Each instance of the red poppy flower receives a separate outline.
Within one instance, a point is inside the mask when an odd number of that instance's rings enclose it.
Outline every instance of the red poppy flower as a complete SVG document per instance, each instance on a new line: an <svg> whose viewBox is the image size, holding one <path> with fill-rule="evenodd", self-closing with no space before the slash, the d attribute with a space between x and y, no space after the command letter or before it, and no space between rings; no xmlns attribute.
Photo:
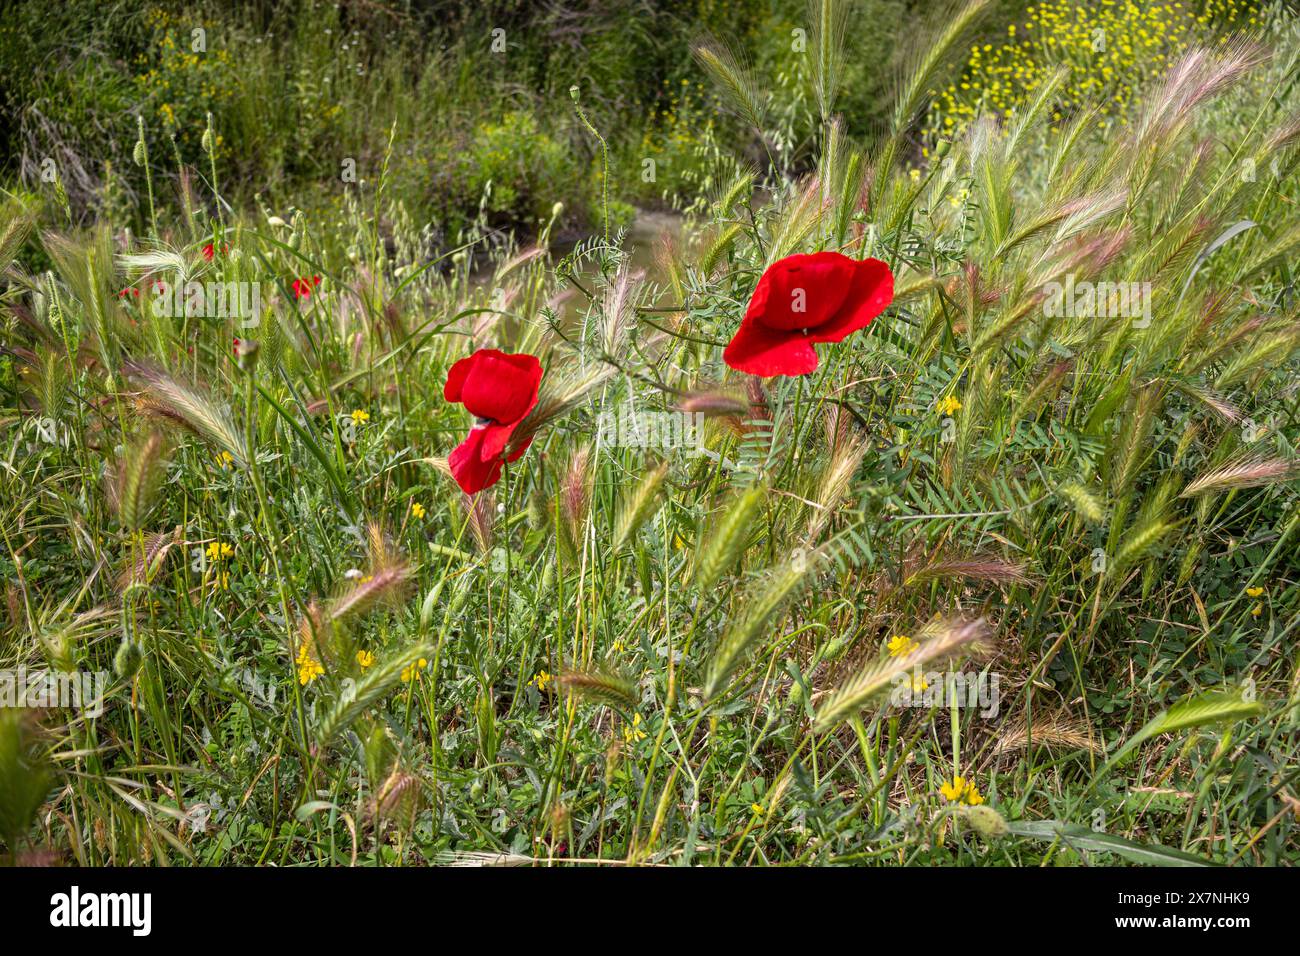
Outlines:
<svg viewBox="0 0 1300 956"><path fill-rule="evenodd" d="M139 299L140 295L139 289L134 287L128 287L121 290L118 294L119 299L124 299L128 297Z"/></svg>
<svg viewBox="0 0 1300 956"><path fill-rule="evenodd" d="M210 242L202 247L202 254L205 260L209 261L213 261L216 252L214 243ZM229 253L229 246L224 243L221 250L223 254Z"/></svg>
<svg viewBox="0 0 1300 956"><path fill-rule="evenodd" d="M297 300L310 297L313 289L319 286L321 279L317 274L309 279L302 278L294 279L291 286Z"/></svg>
<svg viewBox="0 0 1300 956"><path fill-rule="evenodd" d="M514 461L522 455L530 442L525 442L507 457L504 452L515 429L536 405L543 371L539 360L531 354L509 354L493 349L480 349L470 356L455 363L449 370L443 397L448 401L462 403L476 419L476 423L465 440L449 455L448 466L465 494L472 494L491 486L499 479L504 461Z"/></svg>
<svg viewBox="0 0 1300 956"><path fill-rule="evenodd" d="M893 299L893 277L887 265L876 259L856 260L835 252L793 255L777 261L763 273L752 296L739 329L724 351L724 359L731 368L757 376L804 375L816 369L819 362L813 343L842 341L848 334L866 327Z"/></svg>

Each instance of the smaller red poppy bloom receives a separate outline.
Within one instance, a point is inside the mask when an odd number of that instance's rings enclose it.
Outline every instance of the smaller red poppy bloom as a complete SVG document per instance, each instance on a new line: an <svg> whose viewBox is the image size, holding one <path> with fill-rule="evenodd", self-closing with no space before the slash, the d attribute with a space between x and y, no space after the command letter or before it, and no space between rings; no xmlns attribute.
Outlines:
<svg viewBox="0 0 1300 956"><path fill-rule="evenodd" d="M291 286L297 300L310 297L314 288L318 287L321 280L319 274L308 279L304 278L294 279Z"/></svg>
<svg viewBox="0 0 1300 956"><path fill-rule="evenodd" d="M139 300L140 294L139 289L134 287L128 287L123 289L118 293L118 297L121 299L132 297Z"/></svg>
<svg viewBox="0 0 1300 956"><path fill-rule="evenodd" d="M216 251L214 243L208 242L202 249L202 254L205 260L209 261L213 261ZM221 251L223 255L229 252L229 245L223 244Z"/></svg>
<svg viewBox="0 0 1300 956"><path fill-rule="evenodd" d="M532 440L526 441L507 456L505 450L516 428L537 404L543 370L536 356L524 353L509 354L493 349L480 349L470 356L455 363L449 370L443 397L448 401L462 403L477 421L468 436L448 457L448 466L465 494L473 494L496 483L499 479L504 462L516 461L524 452Z"/></svg>
<svg viewBox="0 0 1300 956"><path fill-rule="evenodd" d="M893 277L887 265L878 259L855 260L836 252L821 252L813 254L797 254L778 260L763 273L750 300L739 330L724 351L724 359L731 368L757 376L804 375L816 369L819 361L813 343L839 342L852 333L865 327L891 303L893 296Z"/></svg>

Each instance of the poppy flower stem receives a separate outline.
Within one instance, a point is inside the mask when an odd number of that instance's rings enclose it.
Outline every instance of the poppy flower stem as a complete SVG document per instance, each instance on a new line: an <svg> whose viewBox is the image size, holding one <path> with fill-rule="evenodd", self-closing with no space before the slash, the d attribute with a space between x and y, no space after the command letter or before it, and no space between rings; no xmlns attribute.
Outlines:
<svg viewBox="0 0 1300 956"><path fill-rule="evenodd" d="M794 439L791 444L790 464L793 468L795 462L795 457L798 453L799 443L802 436L803 426L801 415L806 376L798 376L795 380L795 401L794 405L792 429Z"/></svg>
<svg viewBox="0 0 1300 956"><path fill-rule="evenodd" d="M503 632L505 646L509 646L510 636L511 580L509 526L510 500L513 487L509 479L510 473L510 464L506 460L503 464L501 483L503 487L502 498L506 520L503 524L502 532L502 546L504 553L505 597L503 608Z"/></svg>

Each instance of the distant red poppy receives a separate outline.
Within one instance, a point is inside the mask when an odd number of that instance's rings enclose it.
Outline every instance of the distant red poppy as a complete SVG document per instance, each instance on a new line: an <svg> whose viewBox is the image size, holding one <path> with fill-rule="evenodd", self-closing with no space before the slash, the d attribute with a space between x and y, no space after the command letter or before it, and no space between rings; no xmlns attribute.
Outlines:
<svg viewBox="0 0 1300 956"><path fill-rule="evenodd" d="M821 252L813 254L796 254L777 261L764 272L753 293L739 329L724 351L724 359L731 368L757 376L804 375L816 369L819 361L813 343L841 341L851 333L865 327L891 303L893 296L893 277L886 263L876 259L856 260L836 252Z"/></svg>
<svg viewBox="0 0 1300 956"><path fill-rule="evenodd" d="M310 297L314 288L318 287L321 281L320 275L316 275L308 279L304 278L294 279L291 285L296 298L301 299Z"/></svg>
<svg viewBox="0 0 1300 956"><path fill-rule="evenodd" d="M123 289L118 293L118 297L121 299L132 297L139 300L140 294L139 289L134 287L128 287Z"/></svg>
<svg viewBox="0 0 1300 956"><path fill-rule="evenodd" d="M214 243L208 242L202 249L202 254L205 260L209 261L213 261L216 252ZM229 252L229 246L224 243L221 250L223 255Z"/></svg>
<svg viewBox="0 0 1300 956"><path fill-rule="evenodd" d="M493 349L480 349L470 356L455 363L449 371L443 397L448 401L461 403L476 419L476 423L465 440L449 455L448 464L455 479L466 494L473 494L494 484L499 480L504 461L517 460L528 447L530 439L506 457L504 452L515 429L537 404L543 370L536 356L524 353L509 354Z"/></svg>

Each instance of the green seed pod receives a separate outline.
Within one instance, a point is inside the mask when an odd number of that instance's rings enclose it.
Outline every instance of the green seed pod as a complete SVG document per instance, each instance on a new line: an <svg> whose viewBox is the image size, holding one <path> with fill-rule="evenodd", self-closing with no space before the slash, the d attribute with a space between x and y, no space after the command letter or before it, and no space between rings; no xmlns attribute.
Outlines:
<svg viewBox="0 0 1300 956"><path fill-rule="evenodd" d="M143 652L138 643L125 638L117 650L114 659L114 672L121 680L129 680L135 675L143 661Z"/></svg>
<svg viewBox="0 0 1300 956"><path fill-rule="evenodd" d="M147 155L146 146L144 140L140 139L135 144L133 152L133 159L137 166L143 166L147 159Z"/></svg>
<svg viewBox="0 0 1300 956"><path fill-rule="evenodd" d="M1009 831L1008 824L999 812L989 806L982 804L966 808L964 814L967 823L982 837L987 840L997 839L1006 835Z"/></svg>
<svg viewBox="0 0 1300 956"><path fill-rule="evenodd" d="M791 707L799 707L803 699L803 685L797 680L793 681L788 695L787 702Z"/></svg>

